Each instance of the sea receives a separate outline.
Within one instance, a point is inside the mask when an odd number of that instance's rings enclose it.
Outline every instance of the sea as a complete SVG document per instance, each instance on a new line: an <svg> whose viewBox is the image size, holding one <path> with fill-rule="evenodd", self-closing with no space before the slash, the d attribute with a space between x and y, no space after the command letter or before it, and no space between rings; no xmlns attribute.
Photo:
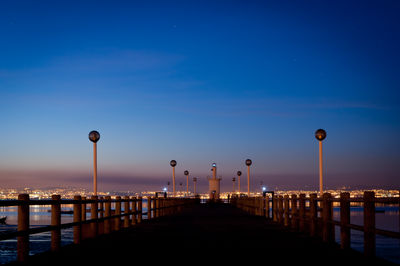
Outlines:
<svg viewBox="0 0 400 266"><path fill-rule="evenodd" d="M394 205L377 208L376 219L376 228L400 232L400 225L399 206ZM376 238L376 255L389 261L400 264L400 239L395 239L377 235ZM38 227L50 224L51 216L50 210L51 206L42 206L39 205L30 207L30 228ZM50 246L51 232L36 234L30 236L30 255L32 255L50 250ZM11 262L16 260L17 240L15 238L7 240L0 241L0 264ZM6 224L0 224L0 234L3 233L17 230L17 207L0 207L0 217L7 216L7 220ZM363 232L355 230L351 230L351 247L359 252L363 252ZM363 225L363 207L351 207L351 224ZM73 228L62 229L62 235L61 246L73 243ZM61 219L61 223L68 223L73 221L73 214L62 214ZM340 221L340 209L334 207L333 212L334 219ZM340 243L340 228L336 225L335 232L336 243ZM72 205L63 205L61 210L72 210ZM143 200L143 211L147 213L147 201ZM87 219L90 219L90 213L87 213ZM143 218L146 219L145 215Z"/></svg>

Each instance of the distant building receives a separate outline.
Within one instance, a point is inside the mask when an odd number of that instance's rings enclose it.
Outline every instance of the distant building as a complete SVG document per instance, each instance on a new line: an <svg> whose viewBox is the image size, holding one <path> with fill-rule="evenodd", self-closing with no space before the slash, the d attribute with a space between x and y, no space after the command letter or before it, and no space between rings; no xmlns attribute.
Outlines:
<svg viewBox="0 0 400 266"><path fill-rule="evenodd" d="M214 163L213 162L211 171L213 172L213 176L212 178L208 178L209 184L209 199L213 200L215 199L219 199L220 197L220 182L221 178L217 178L217 170L216 163Z"/></svg>

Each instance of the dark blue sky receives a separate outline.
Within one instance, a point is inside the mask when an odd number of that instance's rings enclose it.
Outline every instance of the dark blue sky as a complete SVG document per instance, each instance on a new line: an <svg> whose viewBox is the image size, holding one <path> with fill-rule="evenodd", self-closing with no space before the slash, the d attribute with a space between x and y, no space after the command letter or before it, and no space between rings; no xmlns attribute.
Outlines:
<svg viewBox="0 0 400 266"><path fill-rule="evenodd" d="M211 162L217 162L225 191L231 188L231 179L237 170L244 170L244 159L253 158L253 189L257 188L261 181L272 188L318 188L317 143L313 135L316 129L325 128L329 135L324 143L325 167L325 183L328 188L352 186L399 188L399 158L400 64L400 2L394 1L121 1L2 1L0 6L0 180L3 186L75 185L91 187L91 147L86 134L96 128L102 135L99 145L99 190L161 188L171 178L170 159L178 160L177 172L184 182L183 172L186 168L205 185Z"/></svg>

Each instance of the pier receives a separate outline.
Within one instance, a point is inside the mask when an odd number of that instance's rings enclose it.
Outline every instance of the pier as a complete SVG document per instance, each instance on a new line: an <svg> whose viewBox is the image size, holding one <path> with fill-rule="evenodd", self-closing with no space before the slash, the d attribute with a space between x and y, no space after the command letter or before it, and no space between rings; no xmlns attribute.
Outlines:
<svg viewBox="0 0 400 266"><path fill-rule="evenodd" d="M143 212L143 199L139 197L113 197L99 198L95 196L87 199L77 196L72 200L65 200L56 195L50 200L30 200L27 194L20 195L19 200L1 202L2 206L18 206L18 231L0 236L1 240L17 237L18 241L16 261L36 265L49 265L81 263L94 263L102 265L110 261L120 263L132 261L141 256L145 256L145 260L159 263L172 258L189 258L203 262L212 261L218 262L239 261L255 262L260 261L307 263L313 261L336 263L391 264L387 261L375 257L375 235L379 234L400 239L400 233L375 229L375 204L393 203L400 204L399 198L375 199L373 192L365 192L364 198L350 198L347 192L342 194L340 199L333 199L328 192L319 199L315 193L306 199L304 194L268 197L232 197L229 202L213 201L202 203L196 198L176 198L148 197L148 212ZM51 225L33 229L29 227L29 205L51 205ZM50 251L29 257L29 234L51 231ZM357 202L364 205L364 226L349 224L350 202ZM364 231L364 254L350 249L350 229L360 230ZM61 207L65 204L74 204L74 222L61 225ZM74 244L61 247L61 228L74 227ZM340 207L340 221L334 221L332 217L332 209L334 205ZM340 226L340 244L335 243L334 226ZM86 219L86 211L90 211L90 219ZM184 260L176 263L183 264Z"/></svg>

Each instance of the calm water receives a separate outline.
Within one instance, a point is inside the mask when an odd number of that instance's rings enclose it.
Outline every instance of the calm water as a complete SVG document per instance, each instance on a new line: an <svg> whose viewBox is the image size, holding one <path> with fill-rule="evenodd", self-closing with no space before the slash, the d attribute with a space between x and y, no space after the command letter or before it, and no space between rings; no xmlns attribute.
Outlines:
<svg viewBox="0 0 400 266"><path fill-rule="evenodd" d="M388 206L386 207L376 207L377 212L376 215L376 228L381 229L398 232L400 232L399 206ZM376 252L377 256L382 257L388 260L396 263L400 263L400 239L397 239L376 235ZM351 230L351 247L356 250L363 252L364 237L363 232L356 230ZM357 225L363 225L363 207L351 207L350 222ZM335 234L336 242L340 243L340 227L335 225ZM334 220L340 221L340 208L334 208L334 215L333 213Z"/></svg>
<svg viewBox="0 0 400 266"><path fill-rule="evenodd" d="M388 207L376 208L384 212L376 212L376 228L400 232L399 221L399 209L397 205L392 207ZM377 235L376 239L377 249L377 255L393 262L400 263L400 239L395 239L379 236ZM51 206L31 206L30 220L31 228L50 224L51 215L48 211ZM31 255L43 252L50 249L50 232L31 235L30 240ZM0 241L0 263L5 263L16 260L16 238L4 241ZM7 225L0 225L0 233L9 231L16 230L17 226L17 207L0 207L0 217L7 216ZM352 229L351 234L351 247L361 252L363 251L363 233ZM363 207L351 207L351 223L359 225L363 224ZM72 228L62 230L62 245L73 243L73 232ZM62 223L68 223L73 221L73 215L62 214ZM334 220L340 220L339 208L334 208ZM340 244L340 228L336 225L336 241ZM143 206L143 211L147 212L147 203L144 199ZM64 210L71 210L72 206L65 205L61 208ZM87 218L90 219L90 213L87 213Z"/></svg>

